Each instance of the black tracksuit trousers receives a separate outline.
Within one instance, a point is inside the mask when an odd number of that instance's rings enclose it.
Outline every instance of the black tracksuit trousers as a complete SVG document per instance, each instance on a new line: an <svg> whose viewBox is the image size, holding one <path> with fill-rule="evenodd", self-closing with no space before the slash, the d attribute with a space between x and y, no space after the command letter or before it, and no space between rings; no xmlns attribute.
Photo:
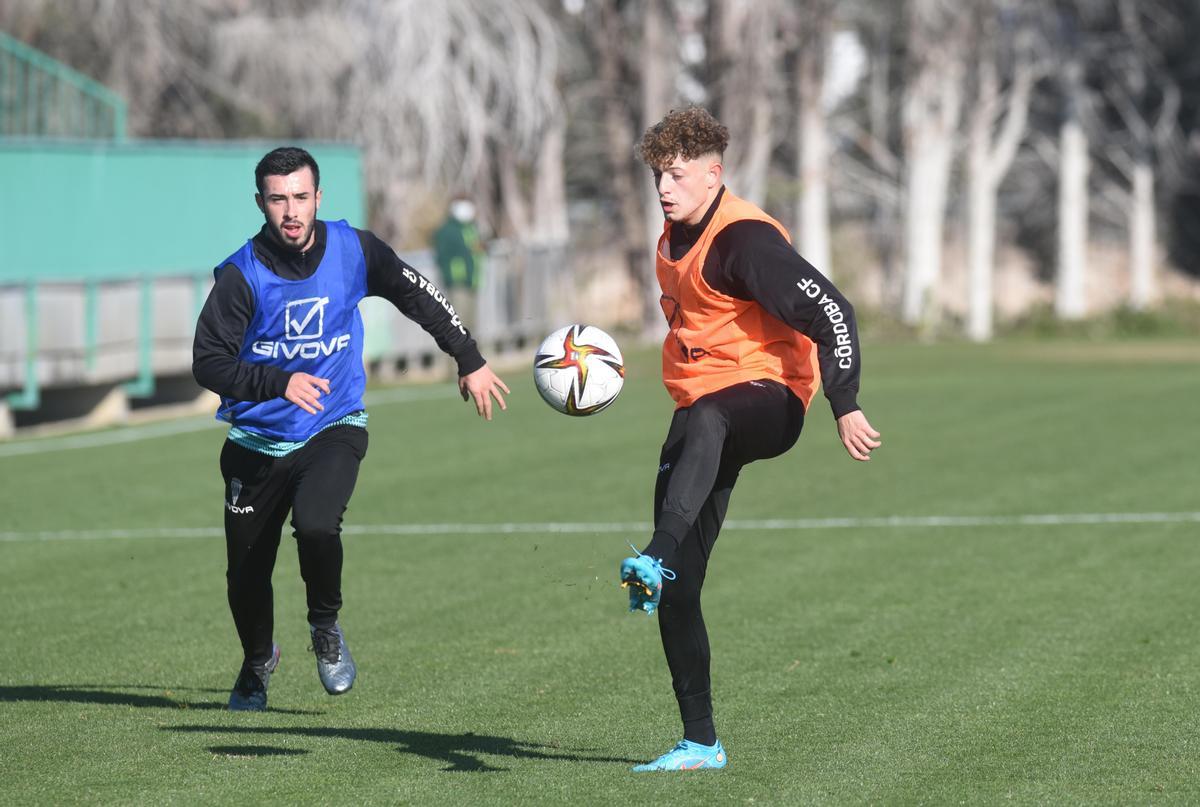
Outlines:
<svg viewBox="0 0 1200 807"><path fill-rule="evenodd" d="M664 566L676 572L676 580L665 580L658 614L661 637L687 739L708 744L715 742L710 684L710 647L699 601L708 562L727 511L731 493L742 467L754 461L778 456L794 446L803 426L804 405L786 386L770 380L744 382L704 396L689 407L676 410L662 448L654 502L655 525L665 511L692 525L676 548L674 540L659 530L644 553L664 560Z"/></svg>
<svg viewBox="0 0 1200 807"><path fill-rule="evenodd" d="M220 464L225 483L225 518L228 600L248 665L261 666L271 657L273 626L273 592L271 580L283 525L289 511L307 595L308 620L314 627L332 627L341 607L341 577L342 566L341 521L356 482L359 466L367 451L368 439L366 429L355 426L336 426L319 433L297 451L277 459L226 440L221 453Z"/></svg>

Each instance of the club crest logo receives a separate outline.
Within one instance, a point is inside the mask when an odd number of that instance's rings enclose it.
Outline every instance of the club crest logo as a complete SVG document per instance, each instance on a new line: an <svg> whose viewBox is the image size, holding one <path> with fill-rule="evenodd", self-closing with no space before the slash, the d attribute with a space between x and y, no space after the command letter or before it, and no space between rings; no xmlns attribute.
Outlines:
<svg viewBox="0 0 1200 807"><path fill-rule="evenodd" d="M231 478L229 488L229 501L225 503L225 508L231 513L235 515L242 515L254 513L254 507L251 505L238 506L237 503L243 488L243 484L241 480L237 478Z"/></svg>

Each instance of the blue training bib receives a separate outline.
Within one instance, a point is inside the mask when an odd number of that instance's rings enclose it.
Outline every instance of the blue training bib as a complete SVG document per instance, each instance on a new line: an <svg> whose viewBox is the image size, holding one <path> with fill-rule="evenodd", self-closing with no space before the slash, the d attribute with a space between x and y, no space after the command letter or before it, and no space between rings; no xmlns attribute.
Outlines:
<svg viewBox="0 0 1200 807"><path fill-rule="evenodd" d="M239 354L239 361L273 365L289 372L302 372L330 380L330 393L321 397L324 409L312 415L282 397L254 403L223 398L216 418L273 440L302 441L350 413L364 409L362 398L366 379L362 360L363 326L357 305L366 295L366 263L358 236L345 220L326 222L326 250L314 275L302 280L287 280L276 276L255 257L251 240L221 264L232 263L242 272L254 295L255 311Z"/></svg>

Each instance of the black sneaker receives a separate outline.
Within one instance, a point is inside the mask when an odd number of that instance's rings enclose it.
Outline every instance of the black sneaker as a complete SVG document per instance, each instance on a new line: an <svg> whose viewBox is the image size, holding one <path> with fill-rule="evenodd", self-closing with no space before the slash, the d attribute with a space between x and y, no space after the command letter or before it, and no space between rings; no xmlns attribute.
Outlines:
<svg viewBox="0 0 1200 807"><path fill-rule="evenodd" d="M354 683L356 675L356 667L339 624L335 623L331 628L323 629L310 626L310 633L312 640L312 648L316 656L317 666L320 679L327 692L332 695L342 694L350 690Z"/></svg>
<svg viewBox="0 0 1200 807"><path fill-rule="evenodd" d="M257 667L244 664L230 694L228 709L232 711L265 711L267 707L267 690L271 675L277 667L280 659L280 648L273 644L271 658L263 667Z"/></svg>

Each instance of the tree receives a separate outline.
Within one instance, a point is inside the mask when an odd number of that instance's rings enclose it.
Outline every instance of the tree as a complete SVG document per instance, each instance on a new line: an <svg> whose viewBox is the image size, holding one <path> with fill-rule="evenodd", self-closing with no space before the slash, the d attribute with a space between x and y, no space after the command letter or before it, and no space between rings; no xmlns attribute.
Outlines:
<svg viewBox="0 0 1200 807"><path fill-rule="evenodd" d="M677 98L674 75L681 58L675 46L678 21L668 0L645 0L642 28L643 41L640 50L640 68L641 86L638 135L665 115ZM649 330L665 328L659 301L660 293L656 275L654 251L664 220L657 189L643 166L635 168L635 182L642 190L642 216L644 221L647 247L641 258L646 280L642 287L643 327Z"/></svg>
<svg viewBox="0 0 1200 807"><path fill-rule="evenodd" d="M1152 3L1136 5L1128 0L1117 0L1117 8L1124 47L1106 61L1109 71L1105 94L1123 125L1125 137L1112 139L1109 154L1112 164L1124 174L1130 188L1128 210L1130 281L1130 306L1138 310L1147 308L1157 293L1155 267L1158 244L1156 174L1179 138L1177 116L1181 103L1181 93L1165 64L1164 53L1166 41L1177 36L1178 21L1168 7Z"/></svg>
<svg viewBox="0 0 1200 807"><path fill-rule="evenodd" d="M765 200L769 165L776 139L772 110L781 94L780 55L777 27L782 10L778 0L710 0L706 24L707 57L703 73L708 90L710 111L730 129L730 145L724 160L726 178L739 196L761 206Z"/></svg>
<svg viewBox="0 0 1200 807"><path fill-rule="evenodd" d="M826 68L830 55L834 8L833 0L803 0L787 18L793 56L790 61L794 64L794 100L797 147L796 175L799 179L796 220L799 224L799 251L815 266L829 276L833 275L831 248L829 201L829 169L831 159L828 130L828 111L825 105Z"/></svg>
<svg viewBox="0 0 1200 807"><path fill-rule="evenodd" d="M839 146L831 155L838 182L835 186L869 224L868 236L880 263L882 278L881 298L889 308L901 309L905 281L900 270L901 221L905 168L902 153L904 146L901 122L906 34L903 22L906 11L904 4L878 5L863 2L839 5L839 11L864 50L865 74L860 91L846 99L841 110L828 121Z"/></svg>
<svg viewBox="0 0 1200 807"><path fill-rule="evenodd" d="M1082 318L1086 312L1085 279L1087 255L1089 206L1088 202L1089 140L1083 125L1081 107L1088 102L1082 79L1082 66L1078 56L1071 55L1061 71L1062 94L1065 100L1059 134L1058 248L1055 293L1055 312L1059 318L1069 320Z"/></svg>
<svg viewBox="0 0 1200 807"><path fill-rule="evenodd" d="M441 2L350 0L269 0L251 5L239 0L148 0L135 4L98 0L14 0L4 5L0 20L28 40L120 91L130 102L131 131L142 136L321 138L348 140L364 147L368 190L374 202L374 229L402 243L410 234L409 217L414 192L429 186L460 188L470 185L494 189L498 223L517 237L540 238L564 232L566 197L561 188L562 152L552 134L566 126L558 81L560 35L553 17L537 1L447 0Z"/></svg>
<svg viewBox="0 0 1200 807"><path fill-rule="evenodd" d="M662 117L679 97L673 77L678 73L680 58L674 6L666 0L633 3L626 0L586 0L575 19L580 40L586 44L599 119L576 122L576 132L596 125L603 134L600 146L608 171L594 189L609 198L621 223L617 235L627 271L636 288L640 304L640 326L649 333L661 327L662 317L653 257L656 240L661 231L662 215L648 170L636 159L635 146L645 129Z"/></svg>
<svg viewBox="0 0 1200 807"><path fill-rule="evenodd" d="M967 336L974 341L987 341L993 336L994 261L998 186L1012 163L1025 130L1031 93L1039 69L1033 58L1027 23L1012 14L1020 11L1020 4L1001 0L977 0L973 7L972 43L973 61L973 104L968 114L966 167L968 208L968 298ZM1001 57L1006 57L1011 75L1007 93L1001 91Z"/></svg>
<svg viewBox="0 0 1200 807"><path fill-rule="evenodd" d="M902 317L907 324L918 325L929 335L936 328L939 306L936 296L940 284L944 228L951 167L955 153L955 142L963 101L965 15L948 0L911 0L908 11L908 57L903 112L906 169L905 208L906 261Z"/></svg>
<svg viewBox="0 0 1200 807"><path fill-rule="evenodd" d="M534 230L530 216L562 219L564 210L530 211L528 175L561 173L551 165L535 168L539 161L561 159L561 153L545 147L541 134L561 121L561 100L557 92L558 40L554 22L537 3L509 3L498 0L450 0L434 4L403 0L382 4L364 0L348 0L343 9L325 1L305 14L249 12L218 28L214 40L223 43L213 65L218 75L250 92L293 132L361 142L372 194L388 217L375 221L376 227L403 240L410 197L419 187L436 184L460 187L479 183L481 172L492 172L499 216L492 226L524 239ZM305 42L302 48L263 48L270 41ZM565 204L565 196L542 193L542 202Z"/></svg>
<svg viewBox="0 0 1200 807"><path fill-rule="evenodd" d="M214 47L212 40L213 26L234 18L241 5L234 0L197 0L183 4L165 0L148 0L134 4L97 0L8 0L0 6L0 26L14 35L115 90L128 101L128 127L134 136L181 137L218 137L268 130L255 108L255 98L213 74L208 65Z"/></svg>

